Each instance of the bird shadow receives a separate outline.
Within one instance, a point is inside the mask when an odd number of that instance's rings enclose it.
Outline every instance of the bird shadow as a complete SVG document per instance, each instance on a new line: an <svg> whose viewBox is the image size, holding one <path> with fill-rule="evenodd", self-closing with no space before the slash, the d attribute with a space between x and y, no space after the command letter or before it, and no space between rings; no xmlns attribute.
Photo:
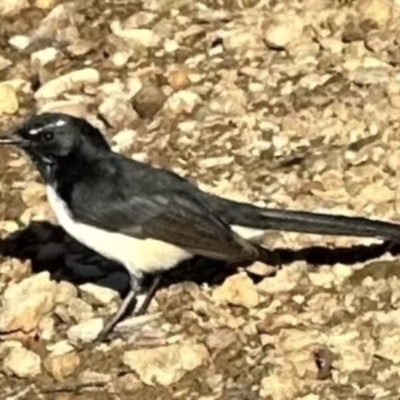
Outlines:
<svg viewBox="0 0 400 400"><path fill-rule="evenodd" d="M122 266L99 255L76 241L65 232L61 227L46 221L34 221L28 226L12 233L0 241L0 257L11 257L22 261L30 260L33 273L48 271L52 279L59 281L64 280L77 285L89 282L118 291L123 298L129 290L129 282L128 275ZM331 248L324 246L313 246L297 250L285 248L277 248L264 251L264 261L278 270L282 266L298 261L304 261L313 266L326 265L332 265L339 263L350 265L376 259L389 252L393 255L400 254L400 243L383 242L378 244ZM196 257L191 260L182 263L172 270L165 272L160 287L167 287L173 284L185 281L189 281L201 284L217 285L222 283L226 278L236 273L239 266L232 266L225 263L202 257ZM264 277L248 271L249 276L256 284Z"/></svg>

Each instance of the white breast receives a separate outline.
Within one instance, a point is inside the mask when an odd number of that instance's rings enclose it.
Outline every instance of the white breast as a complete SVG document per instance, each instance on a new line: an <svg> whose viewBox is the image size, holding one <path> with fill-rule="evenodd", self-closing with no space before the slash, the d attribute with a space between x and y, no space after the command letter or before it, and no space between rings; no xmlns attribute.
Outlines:
<svg viewBox="0 0 400 400"><path fill-rule="evenodd" d="M47 189L47 194L48 200L60 224L68 234L84 245L105 257L120 263L125 266L130 273L136 276L140 276L144 273L150 273L170 269L180 262L192 257L192 254L180 248L161 241L150 239L137 239L121 234L107 231L75 221L72 217L70 212L65 202L60 198L52 187L48 184Z"/></svg>

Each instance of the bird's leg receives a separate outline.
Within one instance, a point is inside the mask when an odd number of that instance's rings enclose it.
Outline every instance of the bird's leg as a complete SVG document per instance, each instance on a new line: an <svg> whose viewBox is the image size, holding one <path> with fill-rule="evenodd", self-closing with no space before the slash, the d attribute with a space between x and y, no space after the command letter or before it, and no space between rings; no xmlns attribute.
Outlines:
<svg viewBox="0 0 400 400"><path fill-rule="evenodd" d="M148 291L142 304L139 308L133 315L137 316L145 314L150 304L150 303L154 296L158 288L159 284L161 280L161 275L156 275L153 279Z"/></svg>
<svg viewBox="0 0 400 400"><path fill-rule="evenodd" d="M136 304L136 297L140 291L142 287L142 279L131 275L130 282L130 290L125 298L121 304L117 312L106 324L100 332L97 338L97 341L104 341L117 324L130 313Z"/></svg>

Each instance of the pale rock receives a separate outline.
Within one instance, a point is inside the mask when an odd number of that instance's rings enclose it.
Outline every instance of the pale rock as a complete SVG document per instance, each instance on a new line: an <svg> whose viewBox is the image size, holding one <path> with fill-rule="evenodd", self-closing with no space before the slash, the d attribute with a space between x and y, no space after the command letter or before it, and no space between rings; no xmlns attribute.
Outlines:
<svg viewBox="0 0 400 400"><path fill-rule="evenodd" d="M128 97L131 99L135 97L141 90L143 87L143 85L140 79L136 77L129 77L126 82L127 89L128 93Z"/></svg>
<svg viewBox="0 0 400 400"><path fill-rule="evenodd" d="M68 114L79 118L83 118L87 117L88 111L88 107L85 103L84 99L80 100L62 100L46 102L43 104L38 106L38 110L40 113L49 112L58 112Z"/></svg>
<svg viewBox="0 0 400 400"><path fill-rule="evenodd" d="M178 130L189 135L193 132L194 132L198 123L197 121L189 120L190 121L185 121L178 124ZM182 139L180 140L186 140L186 138ZM178 172L181 173L181 171Z"/></svg>
<svg viewBox="0 0 400 400"><path fill-rule="evenodd" d="M64 340L51 344L50 344L45 348L52 353L51 354L51 355L56 356L62 355L71 352L75 350L73 346L66 340Z"/></svg>
<svg viewBox="0 0 400 400"><path fill-rule="evenodd" d="M72 344L89 343L95 340L102 329L104 325L103 318L94 318L80 323L69 328L67 332L68 339Z"/></svg>
<svg viewBox="0 0 400 400"><path fill-rule="evenodd" d="M46 9L44 10L51 9L58 4L57 3L58 0L35 0L34 4L35 6L36 7L40 9Z"/></svg>
<svg viewBox="0 0 400 400"><path fill-rule="evenodd" d="M377 343L378 345L376 350L375 355L391 361L391 363L396 364L400 364L400 328L397 326L383 325L379 332L379 336L377 339Z"/></svg>
<svg viewBox="0 0 400 400"><path fill-rule="evenodd" d="M118 323L114 330L117 332L135 332L140 330L144 326L148 327L152 325L152 322L157 321L160 317L161 313L153 313L151 314L135 316L128 317ZM139 307L142 302L138 296L138 306L135 308Z"/></svg>
<svg viewBox="0 0 400 400"><path fill-rule="evenodd" d="M273 294L280 293L289 292L294 289L298 286L299 282L304 275L303 268L297 265L293 266L288 266L284 268L278 270L275 276L266 278L261 281L257 286L260 293L267 294Z"/></svg>
<svg viewBox="0 0 400 400"><path fill-rule="evenodd" d="M372 201L375 204L380 204L394 201L396 197L395 191L385 185L383 181L378 181L366 186L360 191L359 198L364 200L362 202L366 204Z"/></svg>
<svg viewBox="0 0 400 400"><path fill-rule="evenodd" d="M273 49L282 49L286 48L289 44L297 40L301 37L304 27L304 21L301 17L296 14L292 13L288 13L277 17L267 29L265 33L265 40L268 46Z"/></svg>
<svg viewBox="0 0 400 400"><path fill-rule="evenodd" d="M363 67L368 69L369 68L390 68L389 64L377 58L368 56L363 58Z"/></svg>
<svg viewBox="0 0 400 400"><path fill-rule="evenodd" d="M304 0L302 4L302 8L305 9L309 9L315 11L321 11L330 6L331 4L330 0Z"/></svg>
<svg viewBox="0 0 400 400"><path fill-rule="evenodd" d="M100 74L96 69L92 68L84 68L79 70L73 71L56 78L46 83L41 87L38 90L34 95L35 99L39 100L42 99L50 99L55 98L64 93L70 90L74 89L78 89L85 85L92 85L100 83Z"/></svg>
<svg viewBox="0 0 400 400"><path fill-rule="evenodd" d="M57 40L55 41L62 40L68 42L79 40L79 32L74 24L74 19L70 17L74 14L76 9L79 5L75 2L67 2L55 6L40 22L37 29L31 35L36 39L50 38Z"/></svg>
<svg viewBox="0 0 400 400"><path fill-rule="evenodd" d="M46 370L53 376L56 381L62 381L69 376L73 374L80 364L80 358L78 354L74 351L70 351L68 352L64 352L60 354L53 353L46 357L43 363Z"/></svg>
<svg viewBox="0 0 400 400"><path fill-rule="evenodd" d="M365 40L365 47L374 53L381 53L385 51L389 50L395 46L396 37L391 30L373 30L369 32Z"/></svg>
<svg viewBox="0 0 400 400"><path fill-rule="evenodd" d="M112 127L119 127L126 126L130 124L139 118L138 114L136 112L132 107L129 102L129 101L123 98L113 97L109 97L102 102L99 107L99 112L107 121Z"/></svg>
<svg viewBox="0 0 400 400"><path fill-rule="evenodd" d="M59 51L53 47L48 47L46 48L38 51L31 54L31 65L35 67L36 66L42 67L56 60L57 56L59 55Z"/></svg>
<svg viewBox="0 0 400 400"><path fill-rule="evenodd" d="M12 233L18 230L19 230L19 224L14 221L5 220L0 222L0 231L4 231L1 233L8 233L6 234Z"/></svg>
<svg viewBox="0 0 400 400"><path fill-rule="evenodd" d="M356 371L369 371L372 366L375 349L374 341L368 333L364 331L363 336L355 327L353 331L349 327L343 328L342 325L335 327L329 331L329 337L326 344L333 353L337 354L338 358L337 362L335 362L335 368L343 373L348 373Z"/></svg>
<svg viewBox="0 0 400 400"><path fill-rule="evenodd" d="M8 59L0 55L0 71L2 71L6 69L12 65L12 62Z"/></svg>
<svg viewBox="0 0 400 400"><path fill-rule="evenodd" d="M85 321L91 319L93 316L93 310L91 306L82 299L77 297L75 297L70 299L65 305L67 309L67 313L69 317L71 317L74 321L79 322Z"/></svg>
<svg viewBox="0 0 400 400"><path fill-rule="evenodd" d="M119 21L115 21L110 24L111 31L117 36L122 38L126 40L133 45L140 46L147 48L153 48L158 46L161 42L161 37L151 30L143 28L131 29L124 29Z"/></svg>
<svg viewBox="0 0 400 400"><path fill-rule="evenodd" d="M118 392L128 393L132 395L136 394L139 390L143 388L143 384L140 380L134 373L127 373L129 374L122 375L117 378L113 383L114 388L115 387Z"/></svg>
<svg viewBox="0 0 400 400"><path fill-rule="evenodd" d="M326 340L326 336L318 330L307 330L305 331L300 328L280 329L279 328L277 339L274 344L277 354L291 360L291 368L297 377L302 379L313 378L318 374L318 370L313 353L314 349Z"/></svg>
<svg viewBox="0 0 400 400"><path fill-rule="evenodd" d="M238 337L236 333L232 330L228 329L219 329L214 331L207 335L205 339L205 343L209 349L214 350L221 351L234 344L238 342Z"/></svg>
<svg viewBox="0 0 400 400"><path fill-rule="evenodd" d="M304 41L302 41L293 43L293 45L289 45L287 49L289 55L294 58L296 63L299 63L305 60L310 63L312 59L317 65L316 58L320 50L320 44Z"/></svg>
<svg viewBox="0 0 400 400"><path fill-rule="evenodd" d="M129 98L129 97L126 92L126 87L124 83L120 80L114 80L113 82L109 82L105 83L100 86L99 86L98 90L104 98L110 97L111 96L116 97Z"/></svg>
<svg viewBox="0 0 400 400"><path fill-rule="evenodd" d="M306 395L305 396L299 397L295 400L320 400L320 395L312 393Z"/></svg>
<svg viewBox="0 0 400 400"><path fill-rule="evenodd" d="M30 38L27 36L21 35L17 35L12 37L9 39L9 44L15 48L19 50L23 50L27 48L30 44Z"/></svg>
<svg viewBox="0 0 400 400"><path fill-rule="evenodd" d="M354 82L358 84L365 85L382 84L386 84L389 80L389 74L386 69L378 68L365 68L361 67L349 72L349 79Z"/></svg>
<svg viewBox="0 0 400 400"><path fill-rule="evenodd" d="M248 273L249 272L258 275L262 276L266 276L271 275L276 272L276 267L270 266L265 264L265 263L260 262L256 262L247 268Z"/></svg>
<svg viewBox="0 0 400 400"><path fill-rule="evenodd" d="M18 100L17 95L14 89L10 84L6 82L2 82L0 85L0 116L6 114L15 114L19 108L19 104Z"/></svg>
<svg viewBox="0 0 400 400"><path fill-rule="evenodd" d="M95 386L97 384L101 384L108 383L112 380L110 375L94 371L88 370L86 370L79 374L79 380L82 384Z"/></svg>
<svg viewBox="0 0 400 400"><path fill-rule="evenodd" d="M35 206L39 202L43 201L44 197L46 194L44 186L40 183L32 181L34 182L31 182L27 183L26 187L22 190L21 197L25 204L29 207Z"/></svg>
<svg viewBox="0 0 400 400"><path fill-rule="evenodd" d="M17 282L31 275L31 264L28 260L23 262L15 258L11 258L3 261L0 265L0 280L6 287L6 282Z"/></svg>
<svg viewBox="0 0 400 400"><path fill-rule="evenodd" d="M18 14L18 13L24 9L29 7L29 4L27 0L1 0L0 3L0 16L10 16Z"/></svg>
<svg viewBox="0 0 400 400"><path fill-rule="evenodd" d="M142 381L148 385L161 384L159 385L167 386L179 381L186 373L194 370L205 363L209 357L208 351L204 345L190 341L154 348L126 351L123 357L123 363L129 367L133 371L137 373Z"/></svg>
<svg viewBox="0 0 400 400"><path fill-rule="evenodd" d="M174 40L166 40L164 44L164 51L167 53L171 53L176 52L179 48L179 43Z"/></svg>
<svg viewBox="0 0 400 400"><path fill-rule="evenodd" d="M245 272L228 277L222 285L214 290L213 295L213 299L220 303L237 305L249 308L255 308L259 303L259 296L255 285Z"/></svg>
<svg viewBox="0 0 400 400"><path fill-rule="evenodd" d="M119 298L119 294L115 291L109 288L97 285L90 283L85 283L87 284L80 285L79 288L83 300L90 304L95 305L108 305L115 301Z"/></svg>
<svg viewBox="0 0 400 400"><path fill-rule="evenodd" d="M25 279L18 283L8 287L3 294L4 301L3 306L0 310L0 332L5 333L21 330L24 332L29 332L37 328L39 323L43 316L50 312L53 307L56 289L56 283L50 280L50 274L47 272L42 272Z"/></svg>
<svg viewBox="0 0 400 400"><path fill-rule="evenodd" d="M261 34L257 31L245 29L235 29L225 34L223 38L223 45L226 50L231 50L239 53L240 54L246 53L249 51L265 51L265 45L262 39Z"/></svg>
<svg viewBox="0 0 400 400"><path fill-rule="evenodd" d="M399 109L400 107L400 82L399 82L395 80L391 80L388 84L386 90L386 92L388 96L390 104L393 108Z"/></svg>
<svg viewBox="0 0 400 400"><path fill-rule="evenodd" d="M123 51L117 51L111 55L110 60L116 68L121 68L125 66L128 62L131 55L129 52Z"/></svg>
<svg viewBox="0 0 400 400"><path fill-rule="evenodd" d="M125 20L123 24L124 29L141 28L151 25L157 19L157 15L154 13L152 13L144 11L140 11Z"/></svg>
<svg viewBox="0 0 400 400"><path fill-rule="evenodd" d="M68 53L76 57L81 57L87 54L92 50L93 50L95 45L94 42L89 41L81 39L80 39L73 41L67 48Z"/></svg>
<svg viewBox="0 0 400 400"><path fill-rule="evenodd" d="M297 399L298 395L301 390L301 385L298 379L292 374L278 374L274 373L262 378L259 392L260 398L272 399L277 400L288 400Z"/></svg>
<svg viewBox="0 0 400 400"><path fill-rule="evenodd" d="M185 113L189 114L193 112L194 108L201 103L201 97L195 92L188 90L181 90L172 94L168 99L166 103L166 107L170 109L173 112L177 114L181 113Z"/></svg>
<svg viewBox="0 0 400 400"><path fill-rule="evenodd" d="M175 90L178 90L185 89L191 85L191 81L189 77L191 70L182 68L171 72L168 76L168 82L171 87Z"/></svg>
<svg viewBox="0 0 400 400"><path fill-rule="evenodd" d="M130 129L125 129L118 132L114 137L113 135L112 142L116 144L113 147L114 151L124 151L132 145L137 137L137 131Z"/></svg>
<svg viewBox="0 0 400 400"><path fill-rule="evenodd" d="M3 82L10 85L16 92L20 92L20 91L26 94L31 94L31 87L30 89L31 84L30 82L24 79L19 79L15 78L17 79L11 79Z"/></svg>
<svg viewBox="0 0 400 400"><path fill-rule="evenodd" d="M340 286L344 284L344 282L348 280L352 275L354 271L350 266L342 264L337 264L333 266L332 271L332 272L334 276L336 286Z"/></svg>
<svg viewBox="0 0 400 400"><path fill-rule="evenodd" d="M213 97L209 103L209 109L217 113L232 115L242 115L247 113L248 97L245 91L241 89L227 78L228 79L223 79L218 83L215 86L213 90Z"/></svg>
<svg viewBox="0 0 400 400"><path fill-rule="evenodd" d="M55 296L55 303L58 304L66 303L70 301L70 299L75 298L78 296L78 291L76 287L72 284L66 281L62 281L57 284L57 288Z"/></svg>
<svg viewBox="0 0 400 400"><path fill-rule="evenodd" d="M11 350L15 349L19 349L23 348L23 344L19 341L15 340L6 340L8 341L4 341L0 342L0 359L4 359L4 358Z"/></svg>
<svg viewBox="0 0 400 400"><path fill-rule="evenodd" d="M391 20L393 15L393 11L394 5L393 0L359 0L357 9L360 17L364 20L368 19L373 21L377 23L379 27L385 27Z"/></svg>
<svg viewBox="0 0 400 400"><path fill-rule="evenodd" d="M50 317L44 317L40 322L38 326L39 332L40 330L40 335L39 335L42 340L50 341L53 337L55 332L54 324L55 325L54 319Z"/></svg>
<svg viewBox="0 0 400 400"><path fill-rule="evenodd" d="M400 82L396 80L391 80L388 84L386 89L387 93L389 96L395 94L400 94Z"/></svg>
<svg viewBox="0 0 400 400"><path fill-rule="evenodd" d="M389 98L390 104L392 107L396 109L400 109L400 94L392 94Z"/></svg>
<svg viewBox="0 0 400 400"><path fill-rule="evenodd" d="M311 282L313 286L324 287L322 288L328 289L332 288L334 286L335 280L335 276L332 271L330 267L322 267L322 268L317 271L319 272L311 272L309 275L310 282Z"/></svg>
<svg viewBox="0 0 400 400"><path fill-rule="evenodd" d="M362 66L362 60L357 58L358 59L354 59L352 58L350 59L349 59L343 63L343 68L345 71L349 71L351 72L361 68Z"/></svg>
<svg viewBox="0 0 400 400"><path fill-rule="evenodd" d="M227 10L219 10L204 8L202 11L200 8L196 14L196 21L203 22L209 22L207 23L214 22L225 22L226 20L230 20L234 17L233 16L231 12Z"/></svg>
<svg viewBox="0 0 400 400"><path fill-rule="evenodd" d="M21 378L30 378L40 374L41 370L41 359L39 355L23 347L15 347L7 354L3 361L3 367L6 374L10 376L15 376Z"/></svg>
<svg viewBox="0 0 400 400"><path fill-rule="evenodd" d="M343 50L344 46L344 44L341 40L334 38L329 37L327 38L323 38L319 39L319 42L322 48L328 50L333 54L341 54Z"/></svg>

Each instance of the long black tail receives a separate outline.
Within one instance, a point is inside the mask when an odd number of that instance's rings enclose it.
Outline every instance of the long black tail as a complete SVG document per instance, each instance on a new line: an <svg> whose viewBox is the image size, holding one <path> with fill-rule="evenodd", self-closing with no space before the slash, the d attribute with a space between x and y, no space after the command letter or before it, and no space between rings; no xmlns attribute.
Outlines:
<svg viewBox="0 0 400 400"><path fill-rule="evenodd" d="M256 207L250 204L237 202L212 196L207 199L208 204L231 225L235 225L263 230L275 230L317 234L342 236L371 237L394 241L400 241L400 224L398 224L360 217L355 217L298 211L278 209L272 209Z"/></svg>

